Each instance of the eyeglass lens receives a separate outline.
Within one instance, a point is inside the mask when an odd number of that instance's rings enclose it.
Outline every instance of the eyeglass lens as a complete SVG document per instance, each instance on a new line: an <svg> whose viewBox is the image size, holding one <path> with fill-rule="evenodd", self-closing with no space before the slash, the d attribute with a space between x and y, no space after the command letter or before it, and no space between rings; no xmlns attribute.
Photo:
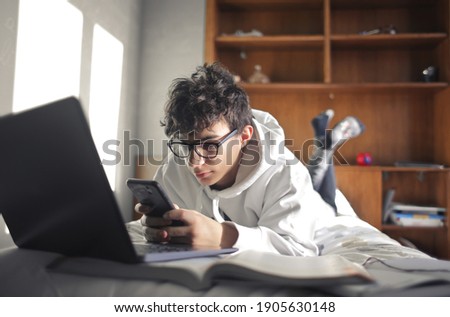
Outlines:
<svg viewBox="0 0 450 317"><path fill-rule="evenodd" d="M191 145L179 143L172 143L171 148L175 155L184 158L188 157L190 154L191 149L195 149L193 150L200 156L206 158L213 158L217 156L218 152L218 146L215 144L207 143L195 145Z"/></svg>

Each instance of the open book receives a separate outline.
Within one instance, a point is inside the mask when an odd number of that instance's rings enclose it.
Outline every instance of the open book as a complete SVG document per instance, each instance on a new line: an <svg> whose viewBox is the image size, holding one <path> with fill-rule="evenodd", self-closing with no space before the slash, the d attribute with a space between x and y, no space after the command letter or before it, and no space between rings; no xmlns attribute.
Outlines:
<svg viewBox="0 0 450 317"><path fill-rule="evenodd" d="M273 285L315 287L335 285L370 283L372 279L365 269L358 264L351 262L339 255L328 255L313 257L301 257L287 256L250 250L246 250L218 258L202 258L146 264L137 264L133 265L96 259L82 258L62 258L49 265L48 269L62 273L78 274L102 277L111 277L133 279L147 279L169 281L183 285L193 290L207 289L220 280L237 280L265 285Z"/></svg>

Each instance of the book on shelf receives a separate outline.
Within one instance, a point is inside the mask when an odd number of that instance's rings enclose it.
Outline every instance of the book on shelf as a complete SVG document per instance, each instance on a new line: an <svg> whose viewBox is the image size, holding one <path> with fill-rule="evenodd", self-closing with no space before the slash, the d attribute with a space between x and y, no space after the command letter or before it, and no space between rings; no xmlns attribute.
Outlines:
<svg viewBox="0 0 450 317"><path fill-rule="evenodd" d="M391 210L399 212L403 212L419 214L428 214L432 215L433 214L437 215L438 214L442 214L446 212L446 208L442 207L432 206L428 206L409 204L405 204L396 202L392 202L390 208Z"/></svg>
<svg viewBox="0 0 450 317"><path fill-rule="evenodd" d="M428 162L424 162L406 161L398 161L393 164L397 167L401 167L420 168L430 168L439 169L443 169L446 167L442 164L432 163Z"/></svg>
<svg viewBox="0 0 450 317"><path fill-rule="evenodd" d="M383 223L388 223L390 222L398 225L407 226L443 226L447 208L435 206L429 206L413 204L407 204L394 201L395 189L388 189L384 197L383 208Z"/></svg>
<svg viewBox="0 0 450 317"><path fill-rule="evenodd" d="M96 259L84 258L62 258L49 265L47 269L61 273L77 274L101 277L109 277L133 279L148 279L174 282L185 286L193 290L207 289L219 281L241 281L247 283L255 283L263 285L279 285L285 287L326 287L334 285L365 284L374 282L371 276L361 265L350 261L340 255L327 255L311 257L289 256L251 250L237 251L237 253L216 258L200 258L156 263L128 264Z"/></svg>
<svg viewBox="0 0 450 317"><path fill-rule="evenodd" d="M390 218L394 224L402 226L409 226L430 227L440 227L444 226L445 216L437 214L425 214L409 213L393 211L390 215Z"/></svg>

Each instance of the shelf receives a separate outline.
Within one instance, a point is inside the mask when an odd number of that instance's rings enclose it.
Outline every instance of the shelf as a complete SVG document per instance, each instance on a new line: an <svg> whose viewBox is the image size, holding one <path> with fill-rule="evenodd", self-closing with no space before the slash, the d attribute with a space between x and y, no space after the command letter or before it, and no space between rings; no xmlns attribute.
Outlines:
<svg viewBox="0 0 450 317"><path fill-rule="evenodd" d="M313 8L320 9L323 5L323 1L315 0L236 0L221 0L220 2L221 8L228 9L250 9L255 10L261 8L279 8L292 7ZM357 0L331 0L331 7L334 9L341 8L363 8L367 9L376 8L392 8L416 6L429 6L435 4L437 0L363 0L365 1Z"/></svg>
<svg viewBox="0 0 450 317"><path fill-rule="evenodd" d="M319 47L323 46L324 42L324 36L320 35L282 35L270 36L252 37L248 36L244 37L236 36L230 36L226 35L217 37L216 42L217 46L223 48L227 47L232 48L253 47L258 48L262 48L267 47L267 48L290 47Z"/></svg>
<svg viewBox="0 0 450 317"><path fill-rule="evenodd" d="M449 36L445 33L411 33L407 34L396 34L392 35L386 34L366 35L352 34L336 34L331 36L331 42L334 47L350 47L354 48L369 47L373 48L374 47L411 47L424 46L437 45Z"/></svg>
<svg viewBox="0 0 450 317"><path fill-rule="evenodd" d="M432 93L442 90L448 87L448 83L444 82L429 83L409 82L405 82L403 83L342 83L336 84L314 83L281 83L259 84L255 84L241 83L242 87L249 92L261 92L280 93L305 90L312 91L321 91L358 92L381 91L419 91L424 92L428 91Z"/></svg>
<svg viewBox="0 0 450 317"><path fill-rule="evenodd" d="M242 10L249 9L253 10L264 9L279 9L294 8L317 9L322 9L322 1L312 0L279 0L275 1L271 0L221 0L220 5L222 9L236 10L237 9Z"/></svg>
<svg viewBox="0 0 450 317"><path fill-rule="evenodd" d="M348 169L363 170L372 171L393 172L450 172L450 168L435 168L413 167L407 167L385 166L364 166L351 165L347 166L336 166L337 169Z"/></svg>
<svg viewBox="0 0 450 317"><path fill-rule="evenodd" d="M357 34L331 35L331 42L334 47L354 47L358 48L363 47L414 47L428 45L436 45L447 38L447 33L413 33L409 34L403 34L389 35L385 34L373 35L361 35ZM230 48L255 47L265 47L269 48L286 47L320 47L324 45L324 35L279 35L254 37L250 36L243 36L223 35L216 38L216 45L223 48L230 47Z"/></svg>
<svg viewBox="0 0 450 317"><path fill-rule="evenodd" d="M436 5L435 4L437 0L363 0L365 1L357 0L332 0L331 5L332 9L353 9L357 8L364 9L389 8L397 8L402 7L406 8L411 7L420 7Z"/></svg>

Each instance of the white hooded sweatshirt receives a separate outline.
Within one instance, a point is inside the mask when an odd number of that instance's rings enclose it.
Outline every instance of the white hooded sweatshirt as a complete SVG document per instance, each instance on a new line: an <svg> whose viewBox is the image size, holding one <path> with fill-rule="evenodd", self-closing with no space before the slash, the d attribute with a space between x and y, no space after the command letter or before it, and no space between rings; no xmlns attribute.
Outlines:
<svg viewBox="0 0 450 317"><path fill-rule="evenodd" d="M253 110L253 121L254 133L251 141L245 148L235 182L231 187L221 190L215 190L201 184L189 169L185 160L176 159L170 152L167 162L158 169L155 178L164 188L175 204L182 208L195 210L219 222L228 221L238 230L238 238L234 247L241 249L249 249L273 252L286 255L314 256L320 253L313 239L316 221L324 217L334 217L334 211L313 188L310 176L306 168L284 145L284 132L274 117L265 112Z"/></svg>

